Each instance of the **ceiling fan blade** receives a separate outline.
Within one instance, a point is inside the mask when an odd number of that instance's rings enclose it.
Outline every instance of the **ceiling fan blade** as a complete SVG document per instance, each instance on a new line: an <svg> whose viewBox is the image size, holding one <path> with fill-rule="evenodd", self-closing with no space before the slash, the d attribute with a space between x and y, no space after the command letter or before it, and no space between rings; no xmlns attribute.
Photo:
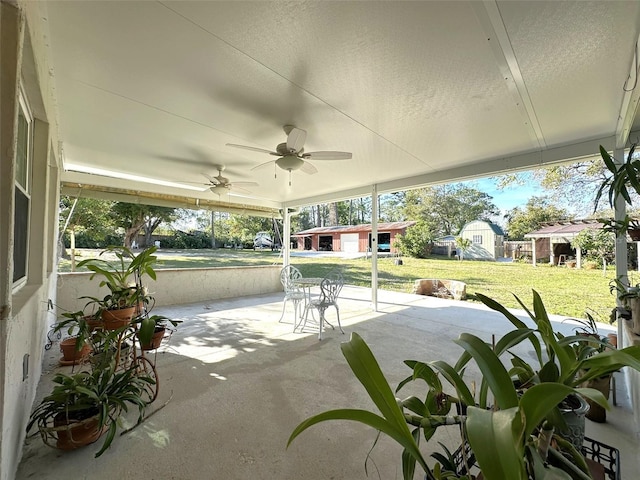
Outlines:
<svg viewBox="0 0 640 480"><path fill-rule="evenodd" d="M226 146L248 150L253 151L275 155L279 155L278 153L265 149L254 147L242 145L234 144L227 143Z"/></svg>
<svg viewBox="0 0 640 480"><path fill-rule="evenodd" d="M315 166L310 163L306 161L305 161L300 168L301 171L308 174L316 174L318 171Z"/></svg>
<svg viewBox="0 0 640 480"><path fill-rule="evenodd" d="M238 187L253 186L258 186L260 185L256 182L253 182L244 181L240 182L233 182L229 184L232 188Z"/></svg>
<svg viewBox="0 0 640 480"><path fill-rule="evenodd" d="M287 147L289 151L293 151L298 152L303 148L306 140L307 132L304 130L294 127L289 133L287 137Z"/></svg>
<svg viewBox="0 0 640 480"><path fill-rule="evenodd" d="M321 160L346 160L352 158L352 153L348 152L332 151L318 151L316 152L310 152L302 154L302 157L306 159Z"/></svg>
<svg viewBox="0 0 640 480"><path fill-rule="evenodd" d="M204 173L201 174L208 179L212 184L218 184L219 182L216 178L208 174Z"/></svg>
<svg viewBox="0 0 640 480"><path fill-rule="evenodd" d="M251 170L255 170L269 164L271 164L275 162L276 161L273 160L263 163L251 168Z"/></svg>

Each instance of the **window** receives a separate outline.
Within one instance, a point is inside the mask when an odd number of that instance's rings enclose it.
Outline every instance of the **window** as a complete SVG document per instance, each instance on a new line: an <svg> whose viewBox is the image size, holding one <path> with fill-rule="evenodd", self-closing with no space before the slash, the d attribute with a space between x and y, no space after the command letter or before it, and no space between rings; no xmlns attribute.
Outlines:
<svg viewBox="0 0 640 480"><path fill-rule="evenodd" d="M16 286L26 281L29 236L30 204L32 148L32 120L27 107L24 96L21 91L19 107L16 158L15 192L14 205L14 241L13 260L14 266L13 281Z"/></svg>
<svg viewBox="0 0 640 480"><path fill-rule="evenodd" d="M482 235L473 235L472 238L472 242L475 244L482 244Z"/></svg>

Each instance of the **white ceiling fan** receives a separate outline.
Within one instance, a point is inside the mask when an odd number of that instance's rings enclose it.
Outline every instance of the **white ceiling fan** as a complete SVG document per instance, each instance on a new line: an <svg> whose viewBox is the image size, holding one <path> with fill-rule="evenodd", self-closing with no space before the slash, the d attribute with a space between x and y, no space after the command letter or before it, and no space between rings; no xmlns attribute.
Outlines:
<svg viewBox="0 0 640 480"><path fill-rule="evenodd" d="M248 193L252 193L241 187L258 186L259 184L255 182L230 182L228 178L222 176L222 172L226 169L224 165L219 165L216 167L218 171L218 176L212 176L202 173L209 181L208 187L211 191L219 196L228 193L232 190L240 190Z"/></svg>
<svg viewBox="0 0 640 480"><path fill-rule="evenodd" d="M287 171L291 174L291 172L298 169L306 173L311 174L317 173L317 168L306 160L346 160L352 158L352 153L348 152L334 151L326 151L304 152L304 144L306 140L307 132L303 130L290 125L285 125L283 128L287 135L287 139L285 143L281 143L277 146L275 151L249 146L226 143L227 146L265 153L275 156L280 157L275 160L269 161L252 168L252 170L274 162L280 168ZM289 183L291 186L291 179Z"/></svg>

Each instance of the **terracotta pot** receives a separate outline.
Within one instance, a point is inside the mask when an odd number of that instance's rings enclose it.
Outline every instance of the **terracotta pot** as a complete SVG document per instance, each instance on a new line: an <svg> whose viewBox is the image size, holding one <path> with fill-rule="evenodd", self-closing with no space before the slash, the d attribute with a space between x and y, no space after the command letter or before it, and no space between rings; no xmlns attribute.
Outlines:
<svg viewBox="0 0 640 480"><path fill-rule="evenodd" d="M606 375L606 376L590 380L583 385L586 387L593 388L601 392L607 400L609 398L611 386L611 375ZM606 422L606 411L603 407L587 398L585 398L590 407L588 412L586 414L586 418L599 423L603 423Z"/></svg>
<svg viewBox="0 0 640 480"><path fill-rule="evenodd" d="M76 362L86 358L91 351L91 347L85 343L80 350L76 350L77 337L70 337L61 341L60 345L60 349L63 355L63 360L69 362Z"/></svg>
<svg viewBox="0 0 640 480"><path fill-rule="evenodd" d="M96 329L100 329L104 327L104 323L102 319L101 318L97 318L93 315L89 315L91 316L85 316L84 319L86 321L88 328L89 332L93 332Z"/></svg>
<svg viewBox="0 0 640 480"><path fill-rule="evenodd" d="M102 319L104 323L104 328L107 330L114 330L129 325L135 313L136 307L126 307L121 309L111 310L103 310L102 315Z"/></svg>
<svg viewBox="0 0 640 480"><path fill-rule="evenodd" d="M154 333L150 342L145 344L141 344L141 348L146 351L155 349L159 348L164 337L166 329L165 327L156 327Z"/></svg>
<svg viewBox="0 0 640 480"><path fill-rule="evenodd" d="M78 420L72 419L67 419L65 415L61 413L54 417L54 425L57 439L56 443L56 447L63 450L73 450L87 445L97 441L107 428L100 429L98 416L97 414L85 419Z"/></svg>
<svg viewBox="0 0 640 480"><path fill-rule="evenodd" d="M614 348L617 348L617 334L615 333L608 333L607 336L609 344Z"/></svg>

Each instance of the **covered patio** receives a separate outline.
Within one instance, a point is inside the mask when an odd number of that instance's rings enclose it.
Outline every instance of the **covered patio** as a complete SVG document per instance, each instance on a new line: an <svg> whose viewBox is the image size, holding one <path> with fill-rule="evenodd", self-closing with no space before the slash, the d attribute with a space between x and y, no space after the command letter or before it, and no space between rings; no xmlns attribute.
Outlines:
<svg viewBox="0 0 640 480"><path fill-rule="evenodd" d="M630 138L638 138L640 2L620 1L318 2L58 1L0 0L0 124L0 406L0 480L13 480L23 454L24 432L42 374L48 370L43 348L49 326L57 319L59 212L60 195L282 218L284 239L291 237L291 217L303 206L370 197L373 241L377 241L380 194L561 164L598 156L601 144L621 163ZM338 471L345 465L339 454L355 449L354 435L322 427L309 434L331 439L321 445L301 439L285 457L280 437L317 405L310 386L316 383L342 406L342 390L351 389L334 337L319 344L314 337L292 336L279 324L267 336L261 308L277 310L277 296L257 290L212 306L248 301L257 313L249 315L250 335L241 322L204 322L164 356L168 394L174 381L174 399L144 426L121 440L108 455L130 461L96 463L83 451L64 456L29 445L20 476L83 465L85 477L98 478L113 467L133 476L150 438L166 469L154 478L183 478L185 471L201 469L193 478L223 477L203 470L218 450L197 451L211 442L238 448L226 454L224 475L237 478L241 469L255 468L262 477L310 478L329 465L334 478L358 478ZM458 305L438 304L433 324L424 320L430 308L412 303L434 301L407 296L384 304L373 273L370 288L361 292L362 327L371 325L371 339L391 368L401 368L398 352L430 352L418 331L430 327L429 338L454 336L455 328L438 323L463 318ZM630 386L634 418L623 425L640 433L640 381L632 376ZM182 451L181 416L195 425L197 454ZM214 416L218 431L192 419L197 412ZM378 463L380 468L397 468L397 454ZM366 445L348 461L362 465ZM618 200L615 218L624 218L625 205ZM619 330L624 345L639 341ZM290 262L288 243L285 239L282 263ZM295 417L277 406L281 402L295 410ZM377 248L373 248L372 271L376 272ZM224 354L238 350L243 353L227 360ZM620 256L618 276L627 274ZM263 389L247 389L251 382L263 385ZM235 387L234 377L250 382ZM248 392L261 395L246 402ZM394 469L382 478L398 477ZM229 337L215 336L226 328Z"/></svg>
<svg viewBox="0 0 640 480"><path fill-rule="evenodd" d="M185 321L157 357L161 393L149 411L162 407L135 429L121 437L98 459L92 458L98 444L68 454L46 447L37 435L28 439L17 480L76 478L106 479L121 478L178 479L193 480L214 478L239 479L353 479L401 477L400 448L383 435L370 457L368 478L363 465L375 439L375 432L355 423L335 422L314 426L285 450L286 440L295 426L303 419L330 408L375 408L350 370L338 347L353 332L359 333L371 347L393 388L411 372L401 361L405 359L456 361L461 349L450 342L462 332L470 332L488 341L512 329L505 318L481 305L393 292L380 292L378 313L370 311L370 289L346 286L339 299L344 335L329 329L320 343L312 327L304 333L292 333L292 310L280 324L282 294L270 294L158 308L158 312ZM632 414L623 374L617 374L618 406L608 413L606 425L587 421L587 435L621 450L623 479L639 478L637 443L631 424ZM53 373L59 369L56 354L48 356L38 395L44 394ZM460 440L455 426L440 432L435 439L454 449ZM570 333L571 325L554 316L554 328ZM425 391L410 386L401 391L400 398ZM533 362L533 353L525 347L518 353ZM612 327L600 325L603 334ZM438 449L436 441L431 441L430 448ZM467 374L477 379L475 370ZM328 320L336 318L330 310Z"/></svg>

